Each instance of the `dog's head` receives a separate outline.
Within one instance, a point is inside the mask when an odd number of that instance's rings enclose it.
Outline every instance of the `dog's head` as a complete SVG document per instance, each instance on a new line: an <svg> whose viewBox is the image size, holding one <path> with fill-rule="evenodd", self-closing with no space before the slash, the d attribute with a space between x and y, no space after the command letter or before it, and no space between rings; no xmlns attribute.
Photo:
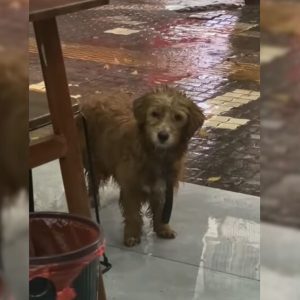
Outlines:
<svg viewBox="0 0 300 300"><path fill-rule="evenodd" d="M196 130L202 126L205 119L203 112L197 105L184 94L172 88L163 87L153 92L147 94L135 100L133 106L134 115L139 126L145 135L156 148L166 149L175 147L183 141L187 141L192 137Z"/></svg>

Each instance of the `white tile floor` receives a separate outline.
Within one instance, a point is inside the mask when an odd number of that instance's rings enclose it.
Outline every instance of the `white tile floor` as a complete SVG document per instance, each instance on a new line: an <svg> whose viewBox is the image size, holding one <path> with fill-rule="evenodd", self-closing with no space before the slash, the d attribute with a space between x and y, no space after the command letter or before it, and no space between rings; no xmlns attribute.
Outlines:
<svg viewBox="0 0 300 300"><path fill-rule="evenodd" d="M258 91L241 89L237 89L230 92L224 94L211 99L205 102L204 110L207 117L204 127L212 127L224 129L234 130L250 121L251 120L245 119L241 119L229 117L224 115L220 116L219 114L224 114L234 108L236 108L246 104L252 101L259 100L260 94Z"/></svg>
<svg viewBox="0 0 300 300"><path fill-rule="evenodd" d="M164 241L156 239L146 226L142 244L138 248L126 249L121 245L121 222L119 210L116 206L117 190L109 186L102 192L103 208L101 213L109 246L107 251L113 266L112 270L104 276L109 300L174 299L184 300L253 299L259 299L260 286L257 278L261 278L261 300L300 300L300 258L299 254L300 244L300 231L288 228L266 224L261 225L262 245L262 259L261 276L258 272L259 254L259 199L254 197L186 184L181 189L175 204L172 223L179 235L175 241ZM37 210L66 210L62 184L57 161L34 170L34 179Z"/></svg>
<svg viewBox="0 0 300 300"><path fill-rule="evenodd" d="M109 300L117 299L128 300L140 300L144 299L163 300L176 299L185 300L215 300L219 299L226 300L234 300L259 299L259 283L254 280L245 279L240 277L222 273L170 260L149 255L144 255L134 252L121 250L117 248L111 247L107 250L114 265L112 270L105 275L105 284Z"/></svg>
<svg viewBox="0 0 300 300"><path fill-rule="evenodd" d="M108 300L171 300L258 300L260 296L259 269L260 228L259 223L259 198L241 194L189 184L183 184L176 199L172 220L172 224L178 235L176 239L171 241L157 239L152 232L148 222L146 222L141 246L129 249L122 246L122 221L117 203L117 192L113 190L105 195L106 199L101 212L101 216L108 246L107 254L114 267L105 276L105 283L108 296ZM57 163L52 163L34 170L34 178L37 209L66 210L65 206L62 185Z"/></svg>
<svg viewBox="0 0 300 300"><path fill-rule="evenodd" d="M112 202L102 210L101 215L109 247L107 253L114 267L105 277L106 285L110 295L110 299L122 300L145 299L189 299L193 300L202 299L224 300L229 299L254 300L259 299L259 247L260 239L259 216L259 201L257 197L188 184L183 184L176 200L172 222L174 228L178 234L177 239L170 241L160 240L153 234L148 222L146 222L142 243L138 247L127 249L122 244L122 229L121 218L117 202Z"/></svg>

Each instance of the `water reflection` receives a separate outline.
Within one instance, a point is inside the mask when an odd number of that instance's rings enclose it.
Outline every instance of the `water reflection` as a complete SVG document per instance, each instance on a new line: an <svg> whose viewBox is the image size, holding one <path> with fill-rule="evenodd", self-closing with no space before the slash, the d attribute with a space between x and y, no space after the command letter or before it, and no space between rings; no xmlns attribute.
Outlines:
<svg viewBox="0 0 300 300"><path fill-rule="evenodd" d="M259 263L259 238L260 240L259 224L253 221L228 216L222 220L210 217L209 220L209 228L203 239L204 246L202 254L202 266L208 268L228 273L235 274L245 277L259 279L259 273L258 269Z"/></svg>
<svg viewBox="0 0 300 300"><path fill-rule="evenodd" d="M260 227L257 222L247 219L239 218L231 216L227 216L223 218L211 217L208 218L208 228L203 238L203 250L201 256L201 261L194 292L194 300L202 298L199 296L204 295L210 299L214 299L216 291L222 291L225 297L236 297L240 295L241 287L241 278L256 279L250 282L254 284L259 278L260 236ZM231 274L236 276L225 276L221 273ZM219 272L211 272L212 269Z"/></svg>

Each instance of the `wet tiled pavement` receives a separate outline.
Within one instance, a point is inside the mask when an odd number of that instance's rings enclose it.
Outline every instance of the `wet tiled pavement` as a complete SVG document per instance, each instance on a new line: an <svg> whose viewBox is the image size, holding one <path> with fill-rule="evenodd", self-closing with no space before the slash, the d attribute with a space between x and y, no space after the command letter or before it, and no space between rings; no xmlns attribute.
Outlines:
<svg viewBox="0 0 300 300"><path fill-rule="evenodd" d="M208 119L205 129L205 134L199 134L194 137L189 147L186 175L186 181L193 183L258 195L260 182L259 149L260 138L259 121L259 36L259 11L257 6L248 7L227 5L227 3L241 5L240 1L222 1L225 5L215 6L206 12L203 8L195 8L195 1L186 1L180 12L176 11L182 1L113 1L110 5L59 18L59 27L62 39L71 93L76 101L95 93L99 95L117 93L122 97L122 93L130 93L134 98L160 83L176 86L191 96L198 105L204 108ZM32 32L29 43L31 76L31 84L36 84L42 81L34 38ZM42 85L35 85L30 88L37 98L44 97ZM31 106L31 115L39 114L42 108Z"/></svg>
<svg viewBox="0 0 300 300"><path fill-rule="evenodd" d="M297 2L278 2L268 1L262 7L262 28L263 32L262 39L261 57L263 58L261 67L262 73L262 116L261 128L262 138L262 163L261 182L262 192L261 213L262 219L280 224L300 227L300 150L300 129L299 125L300 113L300 100L299 96L300 86L299 82L300 66L300 36L298 20L299 20L300 6Z"/></svg>

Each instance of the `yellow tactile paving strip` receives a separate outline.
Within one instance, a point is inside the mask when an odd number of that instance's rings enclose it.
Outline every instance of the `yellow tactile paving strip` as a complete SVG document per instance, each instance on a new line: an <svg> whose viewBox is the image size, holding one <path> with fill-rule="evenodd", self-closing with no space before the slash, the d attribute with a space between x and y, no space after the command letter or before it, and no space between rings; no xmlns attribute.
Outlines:
<svg viewBox="0 0 300 300"><path fill-rule="evenodd" d="M64 44L63 42L62 46L64 55L66 58L80 60L109 64L114 65L122 65L136 67L145 65L145 61L139 52L132 51L124 49L117 49L81 44ZM38 53L37 47L34 39L30 37L29 42L29 52L36 54Z"/></svg>
<svg viewBox="0 0 300 300"><path fill-rule="evenodd" d="M251 121L247 119L242 119L225 116L219 116L219 114L227 112L233 108L239 107L252 101L258 100L260 96L260 92L250 90L242 89L236 89L235 91L229 92L206 101L206 113L210 115L209 119L205 123L205 127L211 127L225 129L234 130L243 125Z"/></svg>
<svg viewBox="0 0 300 300"><path fill-rule="evenodd" d="M207 110L212 114L217 114L226 112L233 108L239 107L250 102L258 99L260 95L259 92L255 91L248 90L242 89L237 89L235 90L216 97L207 101L206 100L206 105L208 105Z"/></svg>
<svg viewBox="0 0 300 300"><path fill-rule="evenodd" d="M208 119L205 123L205 127L212 127L221 129L225 129L234 130L243 125L247 124L250 120L246 119L242 119L229 117L225 116L213 116L212 118Z"/></svg>
<svg viewBox="0 0 300 300"><path fill-rule="evenodd" d="M251 120L245 119L234 118L230 117L217 115L226 112L233 108L246 104L250 102L258 99L260 95L259 92L255 91L241 89L237 89L233 91L226 93L222 95L206 101L207 112L210 116L206 122L205 121L204 127L212 127L222 129L234 130L243 125L247 124ZM30 91L45 93L45 85L43 81L38 83L29 85ZM71 95L72 98L76 99L81 98L81 94Z"/></svg>

